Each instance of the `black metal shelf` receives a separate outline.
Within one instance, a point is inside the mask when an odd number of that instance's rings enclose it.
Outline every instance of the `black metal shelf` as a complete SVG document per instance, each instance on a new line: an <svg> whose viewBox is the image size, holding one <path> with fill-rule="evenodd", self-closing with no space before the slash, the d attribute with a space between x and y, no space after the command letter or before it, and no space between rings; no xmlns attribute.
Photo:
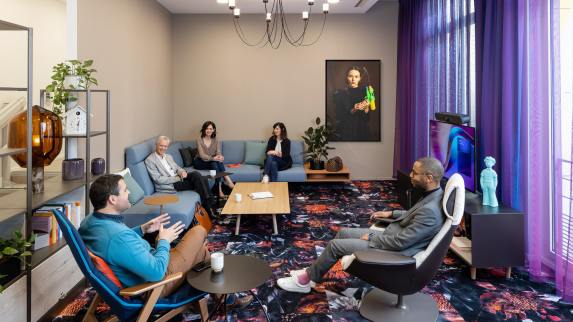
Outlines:
<svg viewBox="0 0 573 322"><path fill-rule="evenodd" d="M36 267L55 253L68 244L66 242L62 237L59 241L54 244L40 249L33 252L31 260L31 267L32 269Z"/></svg>
<svg viewBox="0 0 573 322"><path fill-rule="evenodd" d="M66 138L88 138L88 136L84 134L64 134L63 137ZM106 135L108 133L105 131L91 131L89 137L93 137L102 135Z"/></svg>
<svg viewBox="0 0 573 322"><path fill-rule="evenodd" d="M27 91L27 88L23 87L0 87L0 91Z"/></svg>

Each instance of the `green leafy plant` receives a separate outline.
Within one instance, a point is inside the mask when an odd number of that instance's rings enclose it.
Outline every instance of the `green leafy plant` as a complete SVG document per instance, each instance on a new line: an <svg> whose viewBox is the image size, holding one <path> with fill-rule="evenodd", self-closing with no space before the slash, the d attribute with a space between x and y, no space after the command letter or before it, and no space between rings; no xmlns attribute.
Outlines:
<svg viewBox="0 0 573 322"><path fill-rule="evenodd" d="M314 121L314 127L309 127L304 133L305 135L301 137L304 141L307 146L306 157L306 161L312 161L316 164L320 163L321 160L327 160L328 156L328 150L332 150L336 148L328 146L328 137L332 131L325 125L321 125L321 121L320 117L316 117Z"/></svg>
<svg viewBox="0 0 573 322"><path fill-rule="evenodd" d="M19 259L21 263L26 264L26 257L33 255L29 249L34 242L35 238L35 234L32 234L29 239L26 239L20 231L15 231L12 238L8 239L0 239L0 264L12 258ZM3 290L2 284L0 285L0 294ZM0 275L0 277L4 277L7 275Z"/></svg>
<svg viewBox="0 0 573 322"><path fill-rule="evenodd" d="M69 60L58 64L53 67L52 82L46 86L46 93L52 102L53 110L58 115L62 116L65 111L65 106L67 102L78 100L67 90L72 89L88 89L92 85L98 85L97 80L91 75L98 70L92 69L93 60L84 60L86 61L76 60ZM65 82L66 78L71 76L77 76L79 81L77 87L72 84L67 89Z"/></svg>

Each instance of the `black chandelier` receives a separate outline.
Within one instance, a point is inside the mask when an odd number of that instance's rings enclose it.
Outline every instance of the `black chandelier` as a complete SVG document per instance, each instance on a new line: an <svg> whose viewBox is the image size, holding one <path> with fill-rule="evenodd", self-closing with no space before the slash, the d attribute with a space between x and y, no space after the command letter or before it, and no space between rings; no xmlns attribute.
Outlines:
<svg viewBox="0 0 573 322"><path fill-rule="evenodd" d="M240 9L237 5L235 0L228 0L229 9L231 9L234 17L233 20L235 31L243 43L249 46L257 46L262 47L269 46L274 49L280 48L283 39L291 45L296 47L313 45L319 40L325 28L326 22L326 17L329 11L329 2L338 2L338 0L324 0L322 7L323 16L322 25L320 32L316 38L309 41L305 37L309 27L309 22L311 19L312 9L315 3L315 0L307 0L307 10L302 12L303 28L301 33L297 35L293 35L289 28L285 14L282 0L272 0L272 4L269 4L269 0L261 0L265 10L265 18L266 26L262 35L258 41L252 42L248 40L240 24Z"/></svg>

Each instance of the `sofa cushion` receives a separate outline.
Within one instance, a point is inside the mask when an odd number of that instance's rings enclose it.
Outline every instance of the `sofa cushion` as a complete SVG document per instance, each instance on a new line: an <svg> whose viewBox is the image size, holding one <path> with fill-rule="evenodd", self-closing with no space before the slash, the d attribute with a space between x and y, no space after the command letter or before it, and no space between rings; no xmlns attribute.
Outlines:
<svg viewBox="0 0 573 322"><path fill-rule="evenodd" d="M303 141L299 140L291 140L291 149L290 151L293 164L298 164L303 165L304 163L304 145Z"/></svg>
<svg viewBox="0 0 573 322"><path fill-rule="evenodd" d="M155 191L155 187L148 173L145 163L142 161L135 164L129 165L128 166L130 170L131 175L140 186L143 190L145 195L152 195Z"/></svg>
<svg viewBox="0 0 573 322"><path fill-rule="evenodd" d="M262 142L257 142L247 141L245 145L246 145L245 152L245 164L257 165L261 166L264 165L264 162L266 154L266 144Z"/></svg>
<svg viewBox="0 0 573 322"><path fill-rule="evenodd" d="M236 182L257 182L261 180L262 176L262 172L260 166L256 165L242 164L239 167L227 168L226 171L232 173L230 176L231 179Z"/></svg>
<svg viewBox="0 0 573 322"><path fill-rule="evenodd" d="M155 142L156 138L152 138L143 142L127 147L125 151L126 162L126 166L130 167L130 164L134 164L145 160L149 154L155 150Z"/></svg>
<svg viewBox="0 0 573 322"><path fill-rule="evenodd" d="M243 163L245 156L245 141L239 140L226 140L222 142L222 152L225 159L225 164Z"/></svg>
<svg viewBox="0 0 573 322"><path fill-rule="evenodd" d="M166 152L166 153L171 155L175 163L181 167L183 167L183 160L179 151L180 148L182 147L180 142L171 142Z"/></svg>
<svg viewBox="0 0 573 322"><path fill-rule="evenodd" d="M278 172L277 181L282 182L305 182L306 180L306 174L304 168L304 166L300 164L294 164L291 168L281 171Z"/></svg>
<svg viewBox="0 0 573 322"><path fill-rule="evenodd" d="M198 153L198 152L196 148L187 147L183 147L179 149L180 154L183 161L183 166L181 167L188 167L192 166L193 162L196 157Z"/></svg>
<svg viewBox="0 0 573 322"><path fill-rule="evenodd" d="M126 173L123 177L129 192L128 198L130 203L133 205L143 198L144 196L144 191L139 185L133 178L130 173Z"/></svg>
<svg viewBox="0 0 573 322"><path fill-rule="evenodd" d="M189 190L177 192L179 200L178 202L164 205L163 210L170 215L170 226L180 220L188 228L192 222L196 203L201 201L199 195L194 191ZM123 212L125 224L130 227L134 227L143 224L159 215L159 206L153 206L145 205L143 199L136 204Z"/></svg>

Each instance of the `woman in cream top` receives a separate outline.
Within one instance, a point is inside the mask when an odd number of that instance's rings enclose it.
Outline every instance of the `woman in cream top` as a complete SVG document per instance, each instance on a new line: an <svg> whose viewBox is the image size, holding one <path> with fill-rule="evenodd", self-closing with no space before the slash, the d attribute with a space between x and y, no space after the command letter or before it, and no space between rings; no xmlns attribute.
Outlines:
<svg viewBox="0 0 573 322"><path fill-rule="evenodd" d="M211 121L206 121L202 126L200 133L202 134L197 140L197 148L198 154L193 163L194 168L201 170L215 170L219 173L225 171L225 167L223 163L224 158L221 152L219 144L216 138L216 125ZM224 176L223 178L226 185L231 189L235 186L229 176ZM219 196L224 197L221 186L221 181L219 177L216 181L219 191Z"/></svg>

